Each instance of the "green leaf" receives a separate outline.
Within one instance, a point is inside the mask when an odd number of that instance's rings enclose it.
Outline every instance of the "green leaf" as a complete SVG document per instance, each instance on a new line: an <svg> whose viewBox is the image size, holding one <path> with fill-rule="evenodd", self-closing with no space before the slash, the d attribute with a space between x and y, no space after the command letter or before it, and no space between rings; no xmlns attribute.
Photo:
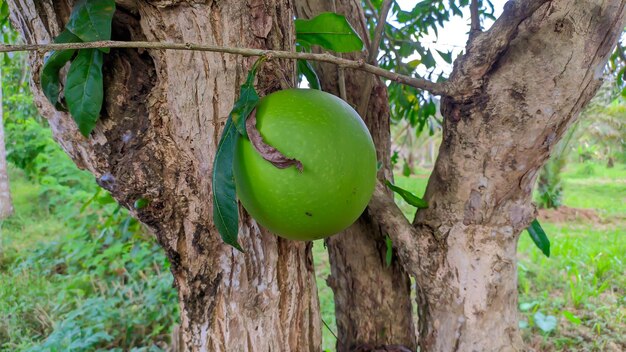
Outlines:
<svg viewBox="0 0 626 352"><path fill-rule="evenodd" d="M93 49L81 49L71 65L67 76L65 92L65 96L70 113L78 125L80 132L87 137L94 128L100 113L103 101L103 77L102 73L103 55L100 51Z"/></svg>
<svg viewBox="0 0 626 352"><path fill-rule="evenodd" d="M359 36L349 23L344 16L331 12L327 12L319 15L310 20L296 19L295 23L297 40L312 45L319 45L326 49L337 52L346 52L361 51L363 48L363 42Z"/></svg>
<svg viewBox="0 0 626 352"><path fill-rule="evenodd" d="M74 55L77 50L73 50L54 51L45 59L40 78L40 83L45 96L55 107L58 110L66 111L67 110L59 100L60 90L60 85L59 72ZM80 42L80 39L70 32L65 30L55 39L55 43L63 43Z"/></svg>
<svg viewBox="0 0 626 352"><path fill-rule="evenodd" d="M452 63L452 52L449 52L445 53L441 51L437 50L438 54L443 58L445 62L450 63Z"/></svg>
<svg viewBox="0 0 626 352"><path fill-rule="evenodd" d="M580 325L582 321L581 320L581 319L572 313L568 311L565 310L561 312L565 318L572 323L576 325Z"/></svg>
<svg viewBox="0 0 626 352"><path fill-rule="evenodd" d="M401 196L406 202L415 207L422 209L428 208L428 203L422 199L416 196L412 193L393 184L387 180L386 185L393 191Z"/></svg>
<svg viewBox="0 0 626 352"><path fill-rule="evenodd" d="M260 66L266 59L265 57L260 57L254 64L248 73L246 81L241 87L239 98L235 103L232 110L229 115L240 135L248 137L245 124L247 118L253 110L254 110L260 99L254 87L254 81L258 70Z"/></svg>
<svg viewBox="0 0 626 352"><path fill-rule="evenodd" d="M391 266L393 253L393 249L392 242L391 238L387 235L385 240L386 242L386 255L385 259L386 265L387 267Z"/></svg>
<svg viewBox="0 0 626 352"><path fill-rule="evenodd" d="M546 257L550 257L550 242L546 234L542 228L538 220L536 218L527 229L530 236L537 247L543 252Z"/></svg>
<svg viewBox="0 0 626 352"><path fill-rule="evenodd" d="M221 137L215 157L213 167L212 187L213 195L213 216L214 222L224 242L243 252L242 248L238 242L238 209L233 171L234 150L237 141L240 135L237 131L231 118L228 118Z"/></svg>
<svg viewBox="0 0 626 352"><path fill-rule="evenodd" d="M65 27L85 42L111 40L112 21L115 10L115 0L79 0L74 6L68 23ZM101 51L108 53L109 48L102 48Z"/></svg>
<svg viewBox="0 0 626 352"><path fill-rule="evenodd" d="M142 209L149 205L149 201L147 199L143 198L138 198L134 203L134 208L138 210L141 209Z"/></svg>
<svg viewBox="0 0 626 352"><path fill-rule="evenodd" d="M428 68L434 67L436 64L436 62L430 50L427 51L427 52L422 55L422 64L423 64Z"/></svg>
<svg viewBox="0 0 626 352"><path fill-rule="evenodd" d="M317 74L311 65L307 60L297 60L297 65L298 73L304 75L309 83L311 89L320 90L320 82Z"/></svg>

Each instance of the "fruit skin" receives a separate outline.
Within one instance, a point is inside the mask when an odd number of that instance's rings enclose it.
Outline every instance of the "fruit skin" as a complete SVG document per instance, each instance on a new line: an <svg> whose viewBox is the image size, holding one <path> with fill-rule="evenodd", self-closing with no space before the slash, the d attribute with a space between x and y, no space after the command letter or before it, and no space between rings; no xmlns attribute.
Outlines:
<svg viewBox="0 0 626 352"><path fill-rule="evenodd" d="M291 240L313 240L327 237L343 230L349 226L362 214L372 195L376 180L376 151L370 134L357 112L342 100L330 94L318 90L302 89L289 89L270 94L261 100L256 110L257 127L265 142L281 151L287 158L295 158L303 163L303 171L299 172L295 166L284 169L278 169L260 156L247 138L241 137L235 147L234 174L238 198L244 207L258 223L280 236Z"/></svg>

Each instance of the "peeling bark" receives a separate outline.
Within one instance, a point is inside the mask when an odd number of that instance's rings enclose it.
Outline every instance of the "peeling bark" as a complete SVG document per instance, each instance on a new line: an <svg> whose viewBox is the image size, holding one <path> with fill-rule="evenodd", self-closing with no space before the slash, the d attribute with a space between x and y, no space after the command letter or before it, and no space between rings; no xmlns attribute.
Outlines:
<svg viewBox="0 0 626 352"><path fill-rule="evenodd" d="M213 159L221 131L238 92L254 59L217 53L121 49L112 50L105 63L105 102L101 118L90 138L83 138L68 115L53 110L37 85L43 55L34 53L30 60L34 71L32 89L42 114L48 118L56 139L77 164L93 173L99 183L138 218L152 229L171 262L181 308L181 339L186 351L320 351L321 337L319 312L310 247L305 243L283 240L261 228L241 209L240 242L247 252L243 254L223 244L211 219L212 211L210 181ZM194 42L243 47L293 50L293 18L289 0L224 1L120 1L114 20L113 39ZM60 1L10 0L11 19L28 43L47 43L60 32L69 15L72 2ZM280 88L282 80L293 80L295 67L292 61L281 61L266 65L259 75L257 90L263 95ZM131 206L137 198L149 199L151 205L134 211Z"/></svg>
<svg viewBox="0 0 626 352"><path fill-rule="evenodd" d="M396 258L388 268L385 262L386 251L385 234L378 223L366 211L355 224L342 233L327 239L327 245L331 266L331 273L328 282L334 293L338 332L337 351L370 350L387 345L403 345L414 351L416 347L416 339L411 307L409 278ZM372 76L373 87L366 115L363 119L371 133L377 149L377 157L383 166L379 174L379 178L393 179L390 162L390 147L389 104L386 86L380 79ZM369 37L363 12L359 2L344 0L298 0L295 5L299 18L311 18L324 11L335 11L345 16L368 45ZM356 110L362 99L363 88L366 84L368 74L352 71L345 71L345 80L347 100ZM323 90L339 96L340 77L337 67L329 64L315 64ZM357 54L343 54L346 59L367 59L367 51Z"/></svg>

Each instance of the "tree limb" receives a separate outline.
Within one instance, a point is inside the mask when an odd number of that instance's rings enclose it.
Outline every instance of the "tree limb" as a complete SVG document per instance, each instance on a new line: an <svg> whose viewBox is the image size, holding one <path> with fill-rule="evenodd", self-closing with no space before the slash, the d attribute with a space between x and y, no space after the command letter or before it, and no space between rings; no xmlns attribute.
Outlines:
<svg viewBox="0 0 626 352"><path fill-rule="evenodd" d="M204 51L225 53L246 56L265 56L269 59L273 58L284 59L299 59L331 63L343 68L348 68L367 72L403 84L428 91L435 95L442 95L447 96L455 94L447 82L438 83L419 78L398 74L366 63L362 60L350 60L337 57L326 53L320 54L272 50L266 50L190 43L173 43L138 41L98 41L85 43L41 44L0 45L0 52L32 51L36 51L41 53L51 51L73 49L114 48L136 48L166 50Z"/></svg>
<svg viewBox="0 0 626 352"><path fill-rule="evenodd" d="M519 25L528 18L543 5L551 0L519 0L517 1L508 1L505 5L502 15L497 19L488 31L477 33L467 44L466 49L466 53L457 63L449 79L449 84L453 86L456 92L463 95L471 95L472 92L481 85L482 78L493 66L502 53L507 49L511 41L515 38Z"/></svg>
<svg viewBox="0 0 626 352"><path fill-rule="evenodd" d="M418 246L417 242L418 234L417 230L406 218L400 209L395 203L392 196L387 193L385 185L380 181L378 181L373 195L368 206L369 214L377 220L391 238L394 246L400 258L404 268L410 275L417 276L420 269Z"/></svg>
<svg viewBox="0 0 626 352"><path fill-rule="evenodd" d="M374 36L370 44L368 57L367 60L368 64L375 65L379 50L381 41L383 36L384 28L386 24L386 19L392 5L393 0L384 0L382 4L377 24L375 29ZM366 83L364 89L358 108L359 115L363 116L367 113L370 97L373 86L373 77L369 76L366 79Z"/></svg>

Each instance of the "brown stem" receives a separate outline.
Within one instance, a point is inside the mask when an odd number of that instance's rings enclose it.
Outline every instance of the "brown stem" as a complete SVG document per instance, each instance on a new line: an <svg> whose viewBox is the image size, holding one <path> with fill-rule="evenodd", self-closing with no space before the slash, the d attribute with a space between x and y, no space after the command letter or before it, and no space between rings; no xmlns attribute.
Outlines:
<svg viewBox="0 0 626 352"><path fill-rule="evenodd" d="M470 37L471 37L476 33L480 32L482 29L481 29L479 13L479 9L478 0L472 0L470 6L471 22L470 33Z"/></svg>
<svg viewBox="0 0 626 352"><path fill-rule="evenodd" d="M72 49L115 48L136 48L168 50L204 51L225 53L246 56L265 56L269 58L286 59L299 59L331 63L343 68L348 68L367 72L403 84L426 90L435 95L454 96L453 88L446 82L438 83L419 78L410 77L386 70L366 63L362 60L350 60L337 57L326 53L320 54L273 50L266 50L191 43L178 43L135 41L98 41L85 43L41 44L0 45L0 52L33 51L43 52Z"/></svg>
<svg viewBox="0 0 626 352"><path fill-rule="evenodd" d="M370 44L369 50L368 61L369 64L376 65L376 61L386 22L387 17L392 4L392 0L384 0L383 4L382 4L378 20L373 39ZM366 116L368 105L369 107L370 94L373 87L373 77L367 76L363 94L358 107L358 111L361 116Z"/></svg>

